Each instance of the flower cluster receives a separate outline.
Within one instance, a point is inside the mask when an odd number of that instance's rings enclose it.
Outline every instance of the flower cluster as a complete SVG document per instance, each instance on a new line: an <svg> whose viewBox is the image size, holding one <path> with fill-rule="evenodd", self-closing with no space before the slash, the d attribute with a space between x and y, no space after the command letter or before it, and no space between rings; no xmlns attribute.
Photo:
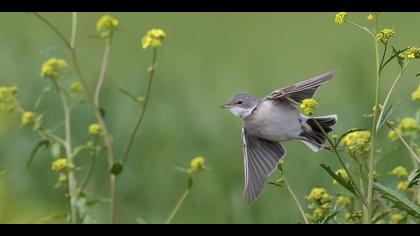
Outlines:
<svg viewBox="0 0 420 236"><path fill-rule="evenodd" d="M342 145L346 146L351 153L354 153L358 151L365 153L369 150L369 146L371 135L372 134L368 131L365 130L361 131L357 131L347 134L344 138L342 142Z"/></svg>
<svg viewBox="0 0 420 236"><path fill-rule="evenodd" d="M148 47L156 48L160 46L161 46L163 40L166 36L166 34L163 30L159 29L152 29L148 31L146 35L142 38L141 43L143 49L150 48Z"/></svg>
<svg viewBox="0 0 420 236"><path fill-rule="evenodd" d="M395 30L386 28L381 31L381 32L376 35L376 40L379 41L384 40L384 41L388 40L395 35Z"/></svg>
<svg viewBox="0 0 420 236"><path fill-rule="evenodd" d="M404 52L399 55L400 57L405 59L408 60L419 59L420 57L420 48L409 46Z"/></svg>
<svg viewBox="0 0 420 236"><path fill-rule="evenodd" d="M332 207L331 202L333 198L333 197L329 195L325 188L320 187L316 187L312 189L310 193L306 198L310 203L310 207L314 209L313 210L312 214L307 216L312 220L312 221L317 222L324 218L328 213Z"/></svg>
<svg viewBox="0 0 420 236"><path fill-rule="evenodd" d="M81 93L79 92L82 91L83 87L81 83L77 82L75 82L71 84L70 91L75 94Z"/></svg>
<svg viewBox="0 0 420 236"><path fill-rule="evenodd" d="M102 129L100 125L98 124L91 124L88 128L89 134L96 136L98 136L102 133Z"/></svg>
<svg viewBox="0 0 420 236"><path fill-rule="evenodd" d="M336 14L335 17L335 23L339 25L341 25L345 23L347 14L349 13L346 12L340 12Z"/></svg>
<svg viewBox="0 0 420 236"><path fill-rule="evenodd" d="M204 170L205 168L205 158L201 156L198 156L191 160L190 167L187 172L188 172L189 175L192 175Z"/></svg>
<svg viewBox="0 0 420 236"><path fill-rule="evenodd" d="M36 118L36 114L32 112L28 111L27 111L23 113L21 117L21 123L22 125L26 125L34 123L34 122Z"/></svg>
<svg viewBox="0 0 420 236"><path fill-rule="evenodd" d="M69 161L65 158L61 158L56 160L52 163L51 169L54 171L59 172L65 169L70 169L74 168L74 165L69 163Z"/></svg>
<svg viewBox="0 0 420 236"><path fill-rule="evenodd" d="M104 15L97 21L96 25L96 29L100 36L104 38L109 38L112 34L116 27L118 26L119 22L117 19L109 15Z"/></svg>
<svg viewBox="0 0 420 236"><path fill-rule="evenodd" d="M16 106L16 95L18 88L16 87L0 87L0 110L3 110L11 112L15 110Z"/></svg>
<svg viewBox="0 0 420 236"><path fill-rule="evenodd" d="M405 117L407 118L402 119L398 126L398 128L394 130L390 130L388 133L388 138L392 141L394 141L398 139L398 135L411 135L415 133L415 132L419 130L419 126L414 118L410 117Z"/></svg>
<svg viewBox="0 0 420 236"><path fill-rule="evenodd" d="M59 77L62 70L66 68L67 68L68 64L64 59L51 58L42 64L40 76L44 78L46 78L55 79Z"/></svg>
<svg viewBox="0 0 420 236"><path fill-rule="evenodd" d="M389 173L396 176L400 179L400 180L397 185L396 188L401 191L406 191L408 188L408 182L407 180L408 172L406 168L402 166L397 166Z"/></svg>
<svg viewBox="0 0 420 236"><path fill-rule="evenodd" d="M301 101L300 107L305 115L312 115L318 104L316 100L312 99L305 99Z"/></svg>

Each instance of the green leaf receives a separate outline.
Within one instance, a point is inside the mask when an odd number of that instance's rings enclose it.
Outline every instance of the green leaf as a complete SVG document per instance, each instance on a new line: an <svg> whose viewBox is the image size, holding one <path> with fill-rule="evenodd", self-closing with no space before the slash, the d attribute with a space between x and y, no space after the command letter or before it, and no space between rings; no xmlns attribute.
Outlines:
<svg viewBox="0 0 420 236"><path fill-rule="evenodd" d="M395 105L396 106L390 105L389 107L385 112L383 115L378 127L379 128L385 124L388 120L392 114L396 109L397 106L401 104L400 102L399 104Z"/></svg>
<svg viewBox="0 0 420 236"><path fill-rule="evenodd" d="M37 110L42 101L47 93L51 90L51 86L47 86L49 87L45 87L40 94L36 100L34 110Z"/></svg>
<svg viewBox="0 0 420 236"><path fill-rule="evenodd" d="M418 73L417 72L416 77L420 76L420 73Z"/></svg>
<svg viewBox="0 0 420 236"><path fill-rule="evenodd" d="M50 143L49 140L42 140L38 142L33 149L32 148L31 154L27 162L27 168L29 168L37 152L42 148L46 149L48 148Z"/></svg>
<svg viewBox="0 0 420 236"><path fill-rule="evenodd" d="M420 169L417 169L417 170L411 173L408 178L408 188L410 188L414 186L417 186L419 184L420 180Z"/></svg>
<svg viewBox="0 0 420 236"><path fill-rule="evenodd" d="M349 134L354 132L366 130L367 129L361 128L354 128L350 129L343 134L339 137L336 143L338 145L345 136Z"/></svg>
<svg viewBox="0 0 420 236"><path fill-rule="evenodd" d="M0 176L4 176L8 174L8 171L5 169L0 169Z"/></svg>
<svg viewBox="0 0 420 236"><path fill-rule="evenodd" d="M420 207L409 200L408 201L407 197L400 193L395 190L394 190L379 183L373 183L376 190L381 193L382 197L392 202L396 208L405 211L409 214L415 217L420 217Z"/></svg>
<svg viewBox="0 0 420 236"><path fill-rule="evenodd" d="M341 185L356 196L358 197L358 195L356 191L350 181L349 181L345 179L340 175L335 174L331 169L331 168L323 164L320 164L323 169L334 179Z"/></svg>
<svg viewBox="0 0 420 236"><path fill-rule="evenodd" d="M398 50L391 46L393 50L393 53L382 66L380 69L381 70L390 62L394 59L397 58L398 58L398 62L401 68L402 68L402 63L401 59L402 60L399 56L399 54L403 52L409 48L405 48L401 50Z"/></svg>

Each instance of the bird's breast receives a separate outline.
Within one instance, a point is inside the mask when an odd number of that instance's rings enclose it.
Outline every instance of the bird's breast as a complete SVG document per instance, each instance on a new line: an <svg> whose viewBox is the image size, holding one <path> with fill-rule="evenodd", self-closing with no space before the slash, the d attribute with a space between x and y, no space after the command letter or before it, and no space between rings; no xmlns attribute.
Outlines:
<svg viewBox="0 0 420 236"><path fill-rule="evenodd" d="M287 101L267 100L263 100L257 107L251 115L245 119L245 127L250 134L265 139L272 141L283 141L297 138L301 132L301 116L299 111Z"/></svg>

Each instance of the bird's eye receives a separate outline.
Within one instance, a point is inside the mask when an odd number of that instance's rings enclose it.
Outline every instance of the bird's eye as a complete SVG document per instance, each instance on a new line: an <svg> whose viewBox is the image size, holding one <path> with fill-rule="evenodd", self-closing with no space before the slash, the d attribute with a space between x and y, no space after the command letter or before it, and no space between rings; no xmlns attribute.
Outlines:
<svg viewBox="0 0 420 236"><path fill-rule="evenodd" d="M242 104L243 102L243 100L240 100L236 103L238 104Z"/></svg>

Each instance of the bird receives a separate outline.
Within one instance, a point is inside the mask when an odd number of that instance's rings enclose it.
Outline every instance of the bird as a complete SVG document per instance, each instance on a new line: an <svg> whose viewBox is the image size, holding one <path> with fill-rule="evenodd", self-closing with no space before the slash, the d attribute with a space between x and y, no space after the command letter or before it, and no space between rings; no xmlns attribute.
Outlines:
<svg viewBox="0 0 420 236"><path fill-rule="evenodd" d="M319 127L320 125L325 132L329 133L333 130L332 126L336 124L337 120L337 114L315 117L305 116L297 106L305 99L312 99L319 88L333 78L335 72L332 71L276 90L261 99L245 93L241 93L235 96L227 103L220 107L227 109L234 115L243 120L242 135L244 166L244 197L247 202L251 204L255 202L261 194L266 184L269 177L274 171L279 163L286 154L286 150L281 142L292 140L300 140L313 151L316 152L325 147L326 138L323 132Z"/></svg>

